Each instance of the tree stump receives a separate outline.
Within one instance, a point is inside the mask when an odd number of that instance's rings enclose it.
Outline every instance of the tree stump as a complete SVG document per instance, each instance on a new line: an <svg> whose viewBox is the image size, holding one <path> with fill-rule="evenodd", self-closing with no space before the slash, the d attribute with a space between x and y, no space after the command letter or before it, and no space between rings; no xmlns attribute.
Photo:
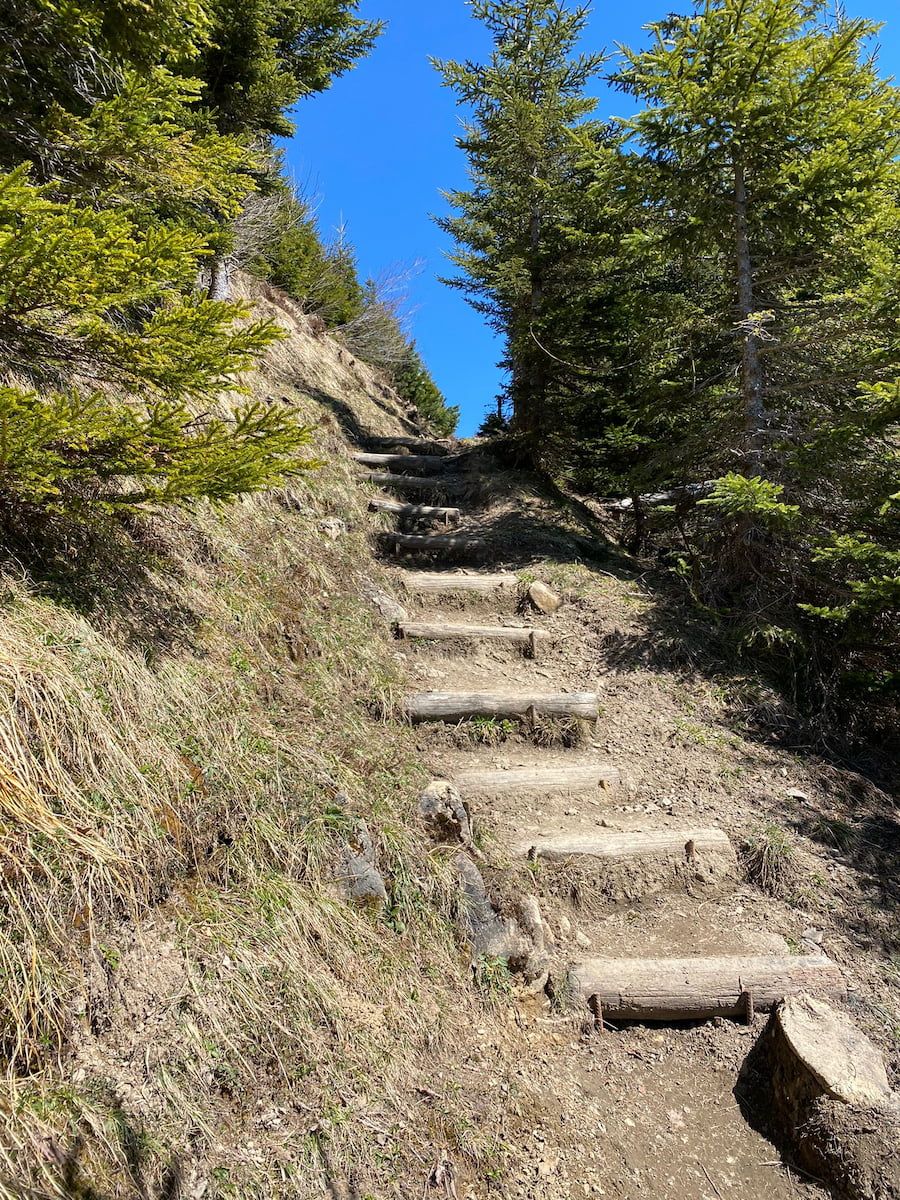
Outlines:
<svg viewBox="0 0 900 1200"><path fill-rule="evenodd" d="M900 1098L891 1090L881 1053L848 1017L814 996L803 994L784 1000L773 1013L767 1034L773 1098L772 1112L777 1128L800 1166L828 1183L841 1200L900 1200Z"/></svg>

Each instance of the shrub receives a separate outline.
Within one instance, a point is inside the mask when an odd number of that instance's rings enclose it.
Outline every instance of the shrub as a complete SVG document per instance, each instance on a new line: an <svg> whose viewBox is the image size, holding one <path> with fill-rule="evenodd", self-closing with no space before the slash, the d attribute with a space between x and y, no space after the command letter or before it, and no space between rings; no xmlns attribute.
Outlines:
<svg viewBox="0 0 900 1200"><path fill-rule="evenodd" d="M151 503L184 504L202 497L217 501L266 487L312 464L299 460L298 451L309 442L309 433L286 411L250 403L230 416L195 416L180 402L158 401L146 406L111 400L99 393L56 392L45 395L10 386L0 386L0 489L7 520L15 524L27 513L37 511L75 517L121 512Z"/></svg>
<svg viewBox="0 0 900 1200"><path fill-rule="evenodd" d="M33 185L24 166L0 178L0 352L9 372L0 392L0 491L6 502L8 523L38 508L77 517L153 502L185 502L205 496L217 500L269 485L304 465L297 455L308 434L288 412L252 405L230 416L199 415L191 406L210 402L280 334L270 322L235 324L246 313L238 306L208 301L188 291L205 248L201 236L187 230L153 223L143 230L125 209L98 210L54 199L47 189ZM15 376L29 378L35 386L22 385Z"/></svg>

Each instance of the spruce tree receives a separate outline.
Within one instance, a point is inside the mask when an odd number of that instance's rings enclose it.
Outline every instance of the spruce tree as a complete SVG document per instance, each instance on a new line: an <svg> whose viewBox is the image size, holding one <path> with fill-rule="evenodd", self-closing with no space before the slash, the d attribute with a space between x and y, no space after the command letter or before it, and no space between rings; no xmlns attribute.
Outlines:
<svg viewBox="0 0 900 1200"><path fill-rule="evenodd" d="M688 17L673 17L650 27L654 45L642 52L626 51L626 66L616 76L621 87L649 106L626 126L654 167L652 200L665 212L672 240L689 253L717 257L729 274L733 290L731 315L740 385L740 414L749 466L761 470L784 423L784 403L800 370L816 356L808 334L829 303L819 284L833 271L835 248L847 226L868 220L879 203L900 143L900 109L895 88L879 77L865 46L878 27L865 19L830 18L826 0L703 0Z"/></svg>
<svg viewBox="0 0 900 1200"><path fill-rule="evenodd" d="M445 81L471 116L458 143L468 157L472 189L447 194L458 214L438 221L454 238L458 248L451 258L462 274L453 282L504 337L514 428L533 457L537 456L553 373L553 357L542 336L557 293L566 283L559 242L568 216L561 202L561 186L572 166L572 132L586 120L596 105L583 91L602 63L601 55L575 53L589 15L588 5L571 6L564 0L472 0L473 15L485 24L495 44L489 62L435 62Z"/></svg>

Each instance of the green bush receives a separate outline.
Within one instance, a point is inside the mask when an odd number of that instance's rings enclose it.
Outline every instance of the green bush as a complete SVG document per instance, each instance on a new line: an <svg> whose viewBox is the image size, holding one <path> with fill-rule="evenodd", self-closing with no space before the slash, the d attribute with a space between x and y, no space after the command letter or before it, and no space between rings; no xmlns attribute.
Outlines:
<svg viewBox="0 0 900 1200"><path fill-rule="evenodd" d="M34 511L84 519L153 504L187 504L201 497L219 501L277 483L287 475L312 465L298 458L310 435L286 411L250 403L230 416L197 418L183 403L160 400L146 406L72 391L41 395L18 387L0 386L0 493L8 522Z"/></svg>
<svg viewBox="0 0 900 1200"><path fill-rule="evenodd" d="M42 508L77 517L150 502L182 503L202 497L218 500L271 484L303 466L298 453L309 436L288 412L249 406L228 417L196 416L188 404L213 400L279 334L271 322L234 323L244 313L238 306L211 302L189 291L204 250L203 238L187 229L156 223L143 230L124 208L98 210L54 199L48 189L33 185L24 166L0 179L0 353L12 373L0 390L0 487L9 517Z"/></svg>

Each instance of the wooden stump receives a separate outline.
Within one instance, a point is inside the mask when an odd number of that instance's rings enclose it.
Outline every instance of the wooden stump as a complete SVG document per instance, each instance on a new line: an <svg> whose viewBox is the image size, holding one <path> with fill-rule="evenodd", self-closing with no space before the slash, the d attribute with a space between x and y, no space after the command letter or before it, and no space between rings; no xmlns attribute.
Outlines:
<svg viewBox="0 0 900 1200"><path fill-rule="evenodd" d="M900 1196L900 1098L891 1091L883 1058L877 1048L848 1018L817 997L803 993L783 1001L774 1013L766 1034L766 1050L771 1071L773 1131L787 1143L793 1156L805 1170L826 1181L843 1200L897 1200Z"/></svg>

